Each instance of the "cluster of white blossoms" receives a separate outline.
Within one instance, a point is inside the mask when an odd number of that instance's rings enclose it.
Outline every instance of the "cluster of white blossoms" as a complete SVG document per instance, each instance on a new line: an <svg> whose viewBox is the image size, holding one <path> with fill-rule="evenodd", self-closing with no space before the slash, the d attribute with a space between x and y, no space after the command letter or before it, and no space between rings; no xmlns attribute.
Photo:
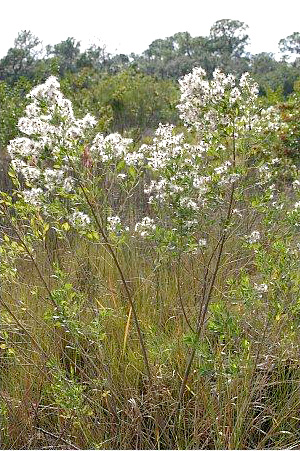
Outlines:
<svg viewBox="0 0 300 451"><path fill-rule="evenodd" d="M233 171L234 172L229 172L230 168L232 167L232 163L229 161L225 161L221 166L214 168L214 173L221 177L220 178L218 182L219 186L226 186L226 185L235 183L240 177L240 175Z"/></svg>
<svg viewBox="0 0 300 451"><path fill-rule="evenodd" d="M86 214L80 211L74 211L70 217L69 218L70 223L71 223L75 228L84 229L91 223L91 221L90 217Z"/></svg>
<svg viewBox="0 0 300 451"><path fill-rule="evenodd" d="M231 162L229 161L225 161L224 164L216 168L214 168L215 173L217 174L221 174L225 173L230 166L231 166Z"/></svg>
<svg viewBox="0 0 300 451"><path fill-rule="evenodd" d="M109 231L115 232L120 228L121 224L121 220L119 216L110 216L112 217L107 217L107 227Z"/></svg>
<svg viewBox="0 0 300 451"><path fill-rule="evenodd" d="M92 144L90 150L93 157L96 161L100 161L104 163L119 162L117 161L123 160L127 166L137 166L141 165L144 161L144 154L141 152L137 152L132 149L133 140L129 138L124 138L118 133L112 133L105 137L102 133L98 133L95 137Z"/></svg>
<svg viewBox="0 0 300 451"><path fill-rule="evenodd" d="M73 147L73 138L80 138L84 137L86 130L92 127L96 124L95 118L88 113L83 119L76 119L73 110L71 101L65 98L60 90L60 85L56 77L50 76L45 83L33 88L27 97L32 99L32 103L27 106L25 112L25 117L21 118L18 123L18 127L21 132L29 136L33 135L41 138L34 141L34 145L37 151L36 156L38 156L45 146L52 147L58 146Z"/></svg>
<svg viewBox="0 0 300 451"><path fill-rule="evenodd" d="M141 221L136 223L135 227L135 231L143 237L147 236L151 234L155 231L156 227L154 220L149 217L144 217Z"/></svg>
<svg viewBox="0 0 300 451"><path fill-rule="evenodd" d="M294 210L300 210L300 201L299 201L295 203L294 206Z"/></svg>
<svg viewBox="0 0 300 451"><path fill-rule="evenodd" d="M150 145L143 144L140 149L144 156L153 178L145 189L145 193L149 195L149 203L156 201L164 201L180 194L181 196L181 204L189 207L193 207L196 211L201 204L200 198L208 191L207 185L211 181L211 177L206 175L202 177L203 168L205 167L204 160L208 147L202 140L195 145L187 143L183 133L176 134L174 130L174 126L169 124L164 125L160 124Z"/></svg>
<svg viewBox="0 0 300 451"><path fill-rule="evenodd" d="M243 74L238 82L232 74L226 75L218 69L214 70L212 81L207 80L206 73L202 68L196 67L191 73L186 75L180 80L181 98L178 107L181 118L187 126L195 127L200 133L203 131L212 133L221 127L225 127L229 125L234 125L236 135L240 129L246 129L251 128L256 120L257 109L255 105L258 93L258 85L253 81L248 73Z"/></svg>
<svg viewBox="0 0 300 451"><path fill-rule="evenodd" d="M225 192L228 186L239 180L241 176L236 165L236 160L232 153L232 147L237 153L243 146L244 140L252 129L259 124L261 112L257 102L258 90L257 84L252 81L248 73L243 74L238 81L232 74L225 75L218 68L214 72L212 80L207 79L205 71L201 68L194 68L192 72L183 77L179 82L181 93L180 102L177 106L188 132L196 130L196 144L188 144L184 133L176 133L174 126L168 124L164 125L160 124L155 133L152 144L141 146L140 152L144 154L152 178L145 189L149 203L168 204L172 209L177 208L193 211L194 215L206 204L208 199L216 198L214 191ZM235 139L235 143L228 144L229 140ZM187 222L194 219L191 214ZM186 216L186 210L181 217Z"/></svg>
<svg viewBox="0 0 300 451"><path fill-rule="evenodd" d="M261 237L260 232L258 231L253 231L250 235L246 236L246 239L249 244L253 244L259 241Z"/></svg>
<svg viewBox="0 0 300 451"><path fill-rule="evenodd" d="M107 219L107 230L108 232L113 234L119 236L123 233L129 231L129 227L122 224L121 219L118 215L114 215L116 216L108 216Z"/></svg>
<svg viewBox="0 0 300 451"><path fill-rule="evenodd" d="M23 192L25 201L34 205L40 205L41 193L47 194L58 188L68 192L72 191L74 183L69 164L74 157L74 142L83 138L88 130L94 127L96 120L89 113L82 119L75 118L71 102L62 95L57 77L50 76L45 83L34 88L27 96L33 101L26 107L25 116L18 120L18 129L28 137L19 137L11 141L8 148L12 166L16 172L22 175L25 181L32 188Z"/></svg>
<svg viewBox="0 0 300 451"><path fill-rule="evenodd" d="M202 248L207 246L207 240L204 238L202 238L198 240L198 244L199 248Z"/></svg>
<svg viewBox="0 0 300 451"><path fill-rule="evenodd" d="M263 293L266 293L268 290L268 285L264 283L260 284L254 283L254 288L258 293L260 298L261 296L262 298Z"/></svg>
<svg viewBox="0 0 300 451"><path fill-rule="evenodd" d="M91 219L84 213L79 211L78 203L72 203L72 195L77 196L80 176L78 170L89 167L97 168L97 161L109 172L113 170L119 183L126 182L131 173L147 173L145 190L149 203L167 207L170 222L179 220L181 228L196 234L200 216L204 216L204 206L209 211L224 204L228 191L228 185L233 184L241 177L233 149L238 153L243 147L243 140L254 127L259 127L262 116L266 122L272 113L262 113L257 103L258 88L247 73L238 80L232 75L225 75L218 69L214 71L212 80L207 80L204 69L194 68L192 72L180 80L181 99L178 108L185 127L184 132L177 133L173 124L159 125L151 144L143 144L137 151L132 140L115 133L105 136L99 133L90 141L97 120L88 113L82 120L75 117L71 101L62 94L58 80L52 76L44 83L33 89L28 96L33 102L26 107L25 116L19 120L18 127L25 136L13 139L7 147L16 173L21 174L27 185L22 195L26 202L39 206L61 196L68 199L68 208L71 212L70 223L80 228L89 226ZM152 219L146 217L135 225L135 231L143 236L154 233L155 225ZM108 231L113 232L123 230L118 216L112 216L107 219ZM269 181L270 166L275 167L277 163L272 161L260 167L261 180ZM256 242L258 232L254 232L247 238L250 243ZM139 171L130 171L131 166L137 167ZM200 240L199 247L205 242Z"/></svg>
<svg viewBox="0 0 300 451"><path fill-rule="evenodd" d="M29 190L24 190L23 193L24 200L29 204L36 206L41 206L43 203L43 190L40 188L33 188Z"/></svg>
<svg viewBox="0 0 300 451"><path fill-rule="evenodd" d="M21 133L28 136L19 137L11 141L8 147L8 152L11 158L11 164L16 173L21 175L28 186L23 192L24 201L39 207L43 199L46 204L48 195L58 191L70 194L75 188L76 182L74 178L74 165L84 164L84 155L82 149L82 144L93 129L97 122L93 116L87 114L81 120L75 117L71 101L65 98L60 89L60 85L56 77L51 76L42 84L32 89L28 96L32 101L26 108L24 117L19 119L18 126ZM144 153L133 151L132 139L125 138L116 132L105 137L101 134L96 135L89 149L91 161L112 162L123 160L127 166L141 166L144 161Z"/></svg>
<svg viewBox="0 0 300 451"><path fill-rule="evenodd" d="M150 145L143 144L140 149L140 152L144 154L147 158L148 165L153 171L165 168L168 163L172 160L176 160L178 158L184 158L184 163L187 164L192 165L193 161L195 157L200 158L207 150L207 145L201 141L196 145L187 144L183 133L175 134L174 131L174 125L168 124L162 124L160 123L158 128L155 132L152 144Z"/></svg>
<svg viewBox="0 0 300 451"><path fill-rule="evenodd" d="M169 124L159 124L158 128L155 132L155 137L154 137L152 145L143 145L140 150L148 155L148 163L151 169L155 170L164 168L170 159L171 158L175 158L182 154L182 146L184 142L184 137L182 133L175 135L173 134L174 126Z"/></svg>

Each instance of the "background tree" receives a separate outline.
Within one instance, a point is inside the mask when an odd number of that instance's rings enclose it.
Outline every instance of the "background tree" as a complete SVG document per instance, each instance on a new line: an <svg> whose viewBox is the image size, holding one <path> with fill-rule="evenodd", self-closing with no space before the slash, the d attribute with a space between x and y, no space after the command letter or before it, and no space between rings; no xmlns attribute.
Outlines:
<svg viewBox="0 0 300 451"><path fill-rule="evenodd" d="M246 31L249 27L244 23L237 20L223 19L214 23L210 30L210 38L212 42L214 48L217 53L218 51L220 55L226 55L241 57L245 52L245 48L249 43L249 37Z"/></svg>
<svg viewBox="0 0 300 451"><path fill-rule="evenodd" d="M59 74L62 75L69 71L74 72L76 71L78 62L80 58L80 42L75 40L73 37L68 37L66 40L54 45L53 47L49 45L46 47L48 56L55 57L57 60L59 67Z"/></svg>
<svg viewBox="0 0 300 451"><path fill-rule="evenodd" d="M210 40L211 50L216 59L216 65L221 68L226 72L240 73L245 71L247 68L249 60L249 56L246 52L246 48L249 43L249 36L246 32L248 25L237 20L223 19L218 21L211 27L209 36Z"/></svg>
<svg viewBox="0 0 300 451"><path fill-rule="evenodd" d="M294 32L294 33L285 38L284 38L279 41L279 45L280 51L284 53L287 52L299 55L300 53L300 32Z"/></svg>
<svg viewBox="0 0 300 451"><path fill-rule="evenodd" d="M24 76L30 79L34 78L34 71L37 60L41 53L40 40L29 31L24 30L20 32L14 42L14 47L9 49L6 56L0 60L0 79L10 82L14 82L23 76Z"/></svg>
<svg viewBox="0 0 300 451"><path fill-rule="evenodd" d="M80 70L84 67L90 67L101 71L105 67L109 66L109 63L112 57L106 50L105 46L101 46L99 45L93 44L78 56L76 63L76 67Z"/></svg>
<svg viewBox="0 0 300 451"><path fill-rule="evenodd" d="M91 69L86 68L77 74L68 74L62 81L62 90L72 101L76 112L83 115L86 110L90 111L98 120L102 120L101 126L103 131L116 132L122 132L126 130L134 130L137 137L149 132L158 126L159 122L175 122L179 119L175 106L178 100L178 88L172 80L160 80L152 76L141 73L132 68L115 74L101 74Z"/></svg>
<svg viewBox="0 0 300 451"><path fill-rule="evenodd" d="M251 57L250 66L251 73L259 85L260 87L260 93L263 95L268 95L268 93L277 91L282 93L283 97L286 97L293 92L295 82L299 77L300 73L298 68L293 64L289 64L286 60L276 61L272 53L263 52Z"/></svg>

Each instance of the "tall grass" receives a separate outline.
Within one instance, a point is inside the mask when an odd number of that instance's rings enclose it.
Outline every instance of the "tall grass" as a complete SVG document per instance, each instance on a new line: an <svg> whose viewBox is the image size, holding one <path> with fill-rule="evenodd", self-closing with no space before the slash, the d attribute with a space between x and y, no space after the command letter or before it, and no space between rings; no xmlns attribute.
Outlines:
<svg viewBox="0 0 300 451"><path fill-rule="evenodd" d="M207 318L205 331L200 340L194 343L195 357L178 412L178 396L184 375L188 350L194 337L184 315L194 324L197 314L197 299L202 268L195 259L184 257L179 261L164 261L154 269L152 248L131 246L120 252L118 257L126 274L126 280L132 292L149 360L152 382L148 379L137 333L122 282L110 255L102 245L96 246L81 238L72 236L72 244L60 241L49 243L64 272L57 277L66 279L65 291L59 294L68 297L70 324L66 327L59 318L53 318L47 291L31 261L19 261L18 278L7 284L3 281L1 301L2 306L1 381L2 448L88 448L110 449L205 448L209 449L278 448L296 447L299 443L299 381L297 319L287 313L277 317L270 315L270 305L260 300L255 304L239 303L229 295L226 283L228 272L236 271L245 264L228 262L224 256ZM52 292L59 283L53 277L46 250L40 249L38 262L44 278Z"/></svg>

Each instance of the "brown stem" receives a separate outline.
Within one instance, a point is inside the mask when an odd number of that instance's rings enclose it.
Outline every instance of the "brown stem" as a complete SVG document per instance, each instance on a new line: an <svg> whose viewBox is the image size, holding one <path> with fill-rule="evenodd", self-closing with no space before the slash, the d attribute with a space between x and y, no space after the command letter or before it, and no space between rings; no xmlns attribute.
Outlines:
<svg viewBox="0 0 300 451"><path fill-rule="evenodd" d="M186 322L191 332L195 334L195 331L192 326L190 322L186 313L184 305L182 300L182 296L180 284L179 272L178 270L177 281L177 285L178 297L180 305L181 308ZM179 260L178 264L180 268L181 263L181 259L179 256Z"/></svg>
<svg viewBox="0 0 300 451"><path fill-rule="evenodd" d="M204 293L199 312L195 337L195 341L197 342L200 336L203 326L207 312L214 286L216 278L219 268L224 245L227 237L227 228L232 212L233 201L235 186L233 182L231 189L229 205L225 222L225 227L219 243L219 249L217 259L207 294L207 296L205 292ZM177 408L178 412L182 401L186 386L187 381L189 376L196 351L196 346L194 346L191 351L186 367L183 379L181 384Z"/></svg>
<svg viewBox="0 0 300 451"><path fill-rule="evenodd" d="M6 215L10 221L11 224L20 242L28 255L34 266L39 276L39 277L43 284L48 294L49 298L53 305L56 309L59 309L59 307L54 299L50 289L40 270L40 269L37 264L35 259L29 249L26 243L22 238L17 228L10 219L10 218L6 211Z"/></svg>
<svg viewBox="0 0 300 451"><path fill-rule="evenodd" d="M38 343L35 339L28 331L25 326L23 326L16 316L9 307L0 295L0 302L10 315L15 321L16 323L20 328L30 339L36 348L40 351L46 361L47 359L48 361L49 357L46 353Z"/></svg>
<svg viewBox="0 0 300 451"><path fill-rule="evenodd" d="M98 217L96 213L93 205L89 198L83 185L78 181L81 190L90 208L93 217L103 239L104 243L112 257L115 265L118 271L122 281L128 301L132 309L132 312L137 331L142 352L146 369L149 382L152 384L152 376L149 363L145 345L136 311L135 305L127 283L124 274L117 257L115 252L106 235Z"/></svg>
<svg viewBox="0 0 300 451"><path fill-rule="evenodd" d="M221 237L213 251L206 267L206 272L204 278L203 292L202 299L199 306L199 312L195 337L195 342L198 341L202 331L205 320L218 271L219 271L221 258L225 242L228 237L228 233L227 229L232 213L234 196L235 184L233 181L231 188L229 203L225 222L225 226ZM195 357L196 349L195 345L191 350L180 388L179 396L177 405L174 411L177 417L178 416L181 404L190 372ZM211 263L216 251L219 248L217 259L207 294L206 295L207 279ZM236 162L236 145L233 131L233 165L235 168Z"/></svg>

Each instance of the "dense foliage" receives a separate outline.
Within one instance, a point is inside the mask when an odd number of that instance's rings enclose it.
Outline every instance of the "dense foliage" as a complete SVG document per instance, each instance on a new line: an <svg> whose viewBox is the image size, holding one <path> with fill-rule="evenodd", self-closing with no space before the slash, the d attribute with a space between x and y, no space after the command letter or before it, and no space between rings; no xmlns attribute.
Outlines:
<svg viewBox="0 0 300 451"><path fill-rule="evenodd" d="M280 41L279 46L282 56L281 61L276 61L273 55L265 52L253 56L246 51L249 40L246 24L237 20L222 19L218 21L211 27L209 36L192 37L188 32L179 32L170 37L154 40L142 54L114 55L108 54L104 47L93 45L82 52L80 43L73 38L69 38L53 46L48 45L43 49L40 40L29 31L23 31L18 34L14 45L0 61L1 111L0 147L6 145L16 131L16 119L26 103L25 96L32 85L44 81L50 75L60 76L63 92L73 100L75 111L83 113L87 109L100 119L99 130L108 131L121 131L132 129L135 136L140 137L146 132L153 131L160 122L178 123L179 119L174 107L178 99L177 80L197 66L203 68L210 78L216 68L239 76L246 71L251 74L260 87L260 94L267 96L275 92L284 99L293 92L293 85L300 75L298 52L299 33L294 33ZM291 54L297 55L293 62L288 62Z"/></svg>

